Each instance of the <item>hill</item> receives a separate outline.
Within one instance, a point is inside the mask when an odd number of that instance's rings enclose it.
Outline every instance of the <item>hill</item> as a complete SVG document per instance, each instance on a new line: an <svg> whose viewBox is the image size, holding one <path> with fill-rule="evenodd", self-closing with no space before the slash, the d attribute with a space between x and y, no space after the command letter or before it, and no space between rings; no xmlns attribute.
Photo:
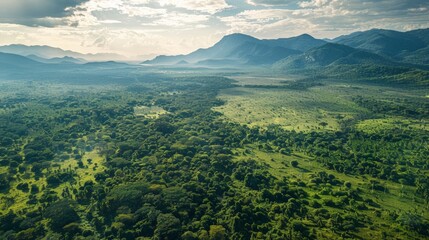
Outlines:
<svg viewBox="0 0 429 240"><path fill-rule="evenodd" d="M24 56L35 55L35 56L47 59L69 57L77 59L84 59L87 61L95 61L118 60L126 60L126 57L117 54L107 53L88 54L84 54L76 52L48 46L30 46L18 44L14 44L12 45L0 46L0 52L15 54Z"/></svg>
<svg viewBox="0 0 429 240"><path fill-rule="evenodd" d="M39 66L45 65L44 64L22 56L20 55L5 53L0 52L0 66L1 66L0 70L13 70L30 68L35 67L41 67Z"/></svg>
<svg viewBox="0 0 429 240"><path fill-rule="evenodd" d="M247 65L269 65L281 59L302 53L302 51L325 43L324 41L315 39L308 35L303 35L291 38L267 40L262 40L243 34L232 34L224 37L212 47L205 49L199 49L187 55L167 56L159 56L152 60L144 62L144 64L163 65L171 65L186 62L190 64L197 64L212 65L211 62L216 66Z"/></svg>
<svg viewBox="0 0 429 240"><path fill-rule="evenodd" d="M400 32L391 30L377 29L372 29L372 30L361 32L356 32L349 35L343 36L333 39L333 42L346 45L352 47L365 50L400 61L404 61L403 60L417 64L428 64L424 62L421 62L419 56L422 53L419 50L429 47L429 29L422 29L405 32Z"/></svg>
<svg viewBox="0 0 429 240"><path fill-rule="evenodd" d="M273 69L282 73L291 72L315 76L314 75L336 79L347 80L356 80L373 81L395 83L404 83L416 85L429 85L429 73L426 68L402 62L396 62L377 54L343 45L334 43L329 43L320 47L314 48L300 55L288 57L273 64Z"/></svg>
<svg viewBox="0 0 429 240"><path fill-rule="evenodd" d="M81 64L87 62L83 59L77 59L72 57L64 56L66 57L48 58L50 59L40 57L36 55L28 55L27 58L43 63L51 64L64 63L68 63Z"/></svg>
<svg viewBox="0 0 429 240"><path fill-rule="evenodd" d="M325 44L325 45L311 49L305 53L287 58L275 63L274 67L277 69L284 70L296 69L311 68L324 67L330 65L342 65L365 64L387 64L392 62L376 54L360 50L340 44L330 43Z"/></svg>

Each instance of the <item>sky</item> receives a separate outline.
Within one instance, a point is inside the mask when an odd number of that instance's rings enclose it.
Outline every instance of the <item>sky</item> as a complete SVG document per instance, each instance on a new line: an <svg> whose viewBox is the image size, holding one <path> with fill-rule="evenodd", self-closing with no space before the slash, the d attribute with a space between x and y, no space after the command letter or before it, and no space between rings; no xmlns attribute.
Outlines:
<svg viewBox="0 0 429 240"><path fill-rule="evenodd" d="M185 54L200 48L210 47L225 35L233 33L244 33L259 38L285 38L307 33L318 38L332 38L353 32L379 28L403 31L421 28L429 28L429 0L252 0L155 0L0 0L0 45L16 44L37 45L47 45L84 53L95 53L104 52L117 53L133 59L145 59L162 54L166 55Z"/></svg>

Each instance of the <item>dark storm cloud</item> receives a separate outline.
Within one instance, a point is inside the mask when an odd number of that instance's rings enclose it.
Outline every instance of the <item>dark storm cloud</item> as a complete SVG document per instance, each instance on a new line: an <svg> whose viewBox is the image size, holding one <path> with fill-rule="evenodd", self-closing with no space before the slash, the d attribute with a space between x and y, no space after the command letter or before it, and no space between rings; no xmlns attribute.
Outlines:
<svg viewBox="0 0 429 240"><path fill-rule="evenodd" d="M72 24L64 18L73 14L73 10L82 3L89 1L90 0L0 0L0 23L9 23L30 26L43 26L52 27L58 25Z"/></svg>

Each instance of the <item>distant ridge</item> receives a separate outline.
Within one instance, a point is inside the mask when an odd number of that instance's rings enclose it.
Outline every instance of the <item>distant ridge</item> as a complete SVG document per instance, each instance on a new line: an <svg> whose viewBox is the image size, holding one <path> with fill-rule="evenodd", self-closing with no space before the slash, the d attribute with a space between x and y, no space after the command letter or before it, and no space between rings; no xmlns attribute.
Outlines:
<svg viewBox="0 0 429 240"><path fill-rule="evenodd" d="M46 59L59 58L69 57L77 59L84 59L87 61L100 61L115 60L119 61L122 60L126 60L126 57L122 56L118 54L107 53L85 54L48 46L40 46L36 45L34 46L30 46L18 44L11 44L13 45L0 46L0 52L7 53L15 54L23 56L35 56Z"/></svg>
<svg viewBox="0 0 429 240"><path fill-rule="evenodd" d="M33 54L34 55L30 55L26 56L28 58L38 62L51 64L60 63L68 63L81 64L86 62L86 60L82 59L78 59L71 57L67 56L59 58L60 57L54 58L46 59Z"/></svg>
<svg viewBox="0 0 429 240"><path fill-rule="evenodd" d="M349 35L341 36L332 40L333 42L346 45L351 47L365 50L390 58L401 61L404 61L417 64L428 64L420 61L422 52L428 52L422 49L429 49L429 29L422 29L405 32L401 32L392 30L378 29L371 29L371 30L360 32L356 32Z"/></svg>
<svg viewBox="0 0 429 240"><path fill-rule="evenodd" d="M0 52L0 67L5 70L11 70L24 69L32 67L39 67L44 65L44 64L33 60L23 56L15 54L5 53Z"/></svg>

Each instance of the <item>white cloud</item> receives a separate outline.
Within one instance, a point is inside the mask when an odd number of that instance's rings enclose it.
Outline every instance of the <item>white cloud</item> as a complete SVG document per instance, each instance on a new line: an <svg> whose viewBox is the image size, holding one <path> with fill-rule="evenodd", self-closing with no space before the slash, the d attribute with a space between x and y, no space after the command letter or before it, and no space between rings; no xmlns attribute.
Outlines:
<svg viewBox="0 0 429 240"><path fill-rule="evenodd" d="M119 8L119 9L121 13L126 15L130 17L140 17L157 18L164 17L167 12L169 12L165 9L160 9L147 7L143 6L138 6L126 5Z"/></svg>
<svg viewBox="0 0 429 240"><path fill-rule="evenodd" d="M281 9L264 9L262 10L247 10L242 12L237 15L238 17L242 17L246 19L255 20L262 20L265 22L266 20L270 20L281 19L285 17L292 12L291 10Z"/></svg>
<svg viewBox="0 0 429 240"><path fill-rule="evenodd" d="M116 20L115 20L100 20L97 22L104 24L119 24L123 22Z"/></svg>
<svg viewBox="0 0 429 240"><path fill-rule="evenodd" d="M121 8L124 4L123 0L91 0L83 5L82 7L88 11L90 12L95 11L104 10L121 9Z"/></svg>
<svg viewBox="0 0 429 240"><path fill-rule="evenodd" d="M326 5L329 1L330 0L310 0L312 1L307 1L301 2L300 1L299 6L303 8L314 7L321 7Z"/></svg>
<svg viewBox="0 0 429 240"><path fill-rule="evenodd" d="M159 19L154 21L154 24L158 25L171 26L176 27L189 25L191 26L195 26L202 23L206 22L209 18L210 17L209 15L197 14L191 14L175 12L171 12L173 13L168 13L163 16L163 17Z"/></svg>
<svg viewBox="0 0 429 240"><path fill-rule="evenodd" d="M246 3L253 6L267 6L265 7L273 6L277 6L286 5L294 1L282 0L246 0Z"/></svg>
<svg viewBox="0 0 429 240"><path fill-rule="evenodd" d="M219 12L228 8L232 6L227 4L225 0L178 0L174 1L166 0L161 0L157 2L159 2L161 6L173 6L178 8L182 8L194 11L198 11L213 14Z"/></svg>

